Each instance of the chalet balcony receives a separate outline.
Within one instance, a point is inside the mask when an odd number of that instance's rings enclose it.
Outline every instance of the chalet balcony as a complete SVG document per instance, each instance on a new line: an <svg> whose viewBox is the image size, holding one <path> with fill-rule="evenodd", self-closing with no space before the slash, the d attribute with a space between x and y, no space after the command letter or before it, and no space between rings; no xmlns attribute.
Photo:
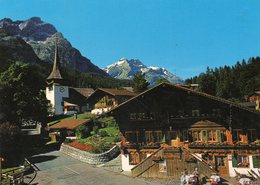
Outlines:
<svg viewBox="0 0 260 185"><path fill-rule="evenodd" d="M243 143L232 144L226 143L198 143L192 142L194 143L191 143L187 146L191 149L246 149L253 150L260 149L260 144L253 143L249 144Z"/></svg>
<svg viewBox="0 0 260 185"><path fill-rule="evenodd" d="M126 143L124 146L125 149L156 149L160 148L161 144L162 143L146 143L148 144L144 143L133 143L129 144L131 143Z"/></svg>

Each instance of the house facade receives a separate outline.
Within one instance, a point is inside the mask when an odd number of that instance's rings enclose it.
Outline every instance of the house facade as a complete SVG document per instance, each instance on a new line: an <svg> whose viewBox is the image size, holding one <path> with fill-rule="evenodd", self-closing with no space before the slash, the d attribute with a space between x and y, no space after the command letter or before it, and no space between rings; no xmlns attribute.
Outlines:
<svg viewBox="0 0 260 185"><path fill-rule="evenodd" d="M201 171L207 168L209 173L211 171L216 171L222 176L236 176L237 173L246 174L250 171L259 175L260 163L260 112L236 104L229 101L177 85L162 83L121 104L107 113L114 116L123 135L122 142L122 166L123 170L130 171L136 176L142 174L148 177L173 177L180 178L174 174L180 174L180 169L198 167L199 165ZM159 162L155 163L153 157L159 157Z"/></svg>
<svg viewBox="0 0 260 185"><path fill-rule="evenodd" d="M87 100L87 104L89 105L92 114L101 114L108 111L131 98L135 96L136 95L135 93L123 88L122 89L102 88L98 88Z"/></svg>

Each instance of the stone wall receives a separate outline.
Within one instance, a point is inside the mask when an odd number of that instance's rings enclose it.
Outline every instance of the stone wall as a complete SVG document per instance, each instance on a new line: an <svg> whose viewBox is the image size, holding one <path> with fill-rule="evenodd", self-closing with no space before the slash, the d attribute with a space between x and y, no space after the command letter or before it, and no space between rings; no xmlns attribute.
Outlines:
<svg viewBox="0 0 260 185"><path fill-rule="evenodd" d="M76 148L70 146L63 143L61 146L60 151L74 158L87 163L90 164L102 164L111 160L117 157L120 153L120 147L116 145L109 150L109 151L99 154L92 154L88 152L80 150Z"/></svg>

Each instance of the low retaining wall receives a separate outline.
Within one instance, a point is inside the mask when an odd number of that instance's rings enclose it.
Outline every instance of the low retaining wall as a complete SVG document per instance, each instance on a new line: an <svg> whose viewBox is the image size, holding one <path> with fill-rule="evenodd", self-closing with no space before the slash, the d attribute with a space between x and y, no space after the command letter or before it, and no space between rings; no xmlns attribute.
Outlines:
<svg viewBox="0 0 260 185"><path fill-rule="evenodd" d="M109 151L99 154L92 154L88 152L80 150L76 148L70 146L63 143L61 146L60 151L74 158L87 163L90 164L102 164L111 160L117 157L120 153L120 147L116 145L109 150Z"/></svg>

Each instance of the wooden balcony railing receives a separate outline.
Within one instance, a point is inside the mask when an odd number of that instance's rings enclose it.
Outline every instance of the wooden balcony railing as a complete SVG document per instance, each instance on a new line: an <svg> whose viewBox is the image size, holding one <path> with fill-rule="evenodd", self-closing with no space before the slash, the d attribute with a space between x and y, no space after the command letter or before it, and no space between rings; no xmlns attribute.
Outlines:
<svg viewBox="0 0 260 185"><path fill-rule="evenodd" d="M190 144L187 146L191 149L250 149L248 150L260 149L260 145L252 144L232 144L218 143L212 144L214 143L205 143L193 144L194 143Z"/></svg>

